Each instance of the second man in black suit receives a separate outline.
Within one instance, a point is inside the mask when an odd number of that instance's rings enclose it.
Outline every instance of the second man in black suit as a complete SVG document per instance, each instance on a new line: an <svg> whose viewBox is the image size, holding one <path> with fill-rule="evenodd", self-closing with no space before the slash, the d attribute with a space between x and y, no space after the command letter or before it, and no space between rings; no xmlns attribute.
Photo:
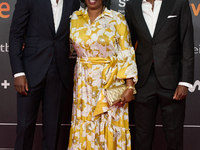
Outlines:
<svg viewBox="0 0 200 150"><path fill-rule="evenodd" d="M137 91L134 110L134 114L136 129L136 139L135 143L136 150L151 150L154 133L157 109L159 104L161 110L163 127L167 144L167 150L183 150L183 126L185 114L185 98L187 94L188 87L192 87L194 73L193 30L191 14L188 0L133 0L128 2L127 2L125 11L128 24L131 32L131 36L133 45L138 42L136 53L136 59L138 70L138 82L136 86Z"/></svg>

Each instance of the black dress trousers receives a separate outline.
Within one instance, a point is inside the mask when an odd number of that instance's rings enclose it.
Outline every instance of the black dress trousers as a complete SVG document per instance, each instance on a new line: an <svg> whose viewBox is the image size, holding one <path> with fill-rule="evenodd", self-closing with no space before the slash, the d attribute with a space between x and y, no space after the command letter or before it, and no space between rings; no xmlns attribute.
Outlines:
<svg viewBox="0 0 200 150"><path fill-rule="evenodd" d="M158 106L160 106L162 116L162 120L163 128L167 144L167 150L183 150L183 126L185 114L185 99L178 101L173 99L173 94L174 96L175 89L172 90L163 88L158 81L154 69L154 65L152 65L151 71L145 84L141 88L137 88L137 92L136 97L134 108L135 125L136 133L136 139L135 144L136 150L152 150L152 144L154 135L155 127L156 117Z"/></svg>
<svg viewBox="0 0 200 150"><path fill-rule="evenodd" d="M32 148L34 136L35 128L36 121L40 104L42 101L42 112L43 134L43 141L42 150L56 150L58 141L60 127L61 121L61 116L63 109L64 103L67 97L67 90L63 84L59 75L57 67L55 57L53 59L46 75L41 83L34 87L29 87L28 95L24 96L18 93L17 98L17 136L15 146L15 150L31 150Z"/></svg>

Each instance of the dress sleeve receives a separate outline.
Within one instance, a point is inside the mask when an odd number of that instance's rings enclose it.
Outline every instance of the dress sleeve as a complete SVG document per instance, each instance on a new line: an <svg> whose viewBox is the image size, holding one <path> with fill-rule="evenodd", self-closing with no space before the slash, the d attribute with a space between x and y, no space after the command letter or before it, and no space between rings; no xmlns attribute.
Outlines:
<svg viewBox="0 0 200 150"><path fill-rule="evenodd" d="M137 68L135 58L135 51L133 47L131 42L129 29L126 21L123 15L121 14L120 14L116 17L117 21L116 28L117 33L116 42L117 40L118 54L117 53L118 61L118 71L117 78L122 79L133 78L134 83L136 83L138 79L137 74Z"/></svg>
<svg viewBox="0 0 200 150"><path fill-rule="evenodd" d="M74 11L70 17L70 36L69 34L70 39L69 37L70 43L70 56L71 56L74 50L72 41L73 27L74 29L73 25L74 26L73 24L75 16L75 12Z"/></svg>
<svg viewBox="0 0 200 150"><path fill-rule="evenodd" d="M77 36L79 36L79 32L76 32L78 27L79 29L82 22L80 18L82 18L79 16L82 16L84 11L85 10L81 7L80 6L79 10L73 12L71 16L70 17L70 50L71 54L76 55L77 55L75 50L76 50L77 43L76 42L78 41L78 45L79 44L80 44L79 42L83 39L79 38L78 39L78 40L77 39Z"/></svg>
<svg viewBox="0 0 200 150"><path fill-rule="evenodd" d="M69 37L70 41L70 55L74 54L72 53L76 51L73 50L75 50L73 45L74 43L73 42L73 38L74 32L75 32L77 28L76 25L78 21L78 16L76 15L80 13L80 11L74 11L70 17L70 39Z"/></svg>

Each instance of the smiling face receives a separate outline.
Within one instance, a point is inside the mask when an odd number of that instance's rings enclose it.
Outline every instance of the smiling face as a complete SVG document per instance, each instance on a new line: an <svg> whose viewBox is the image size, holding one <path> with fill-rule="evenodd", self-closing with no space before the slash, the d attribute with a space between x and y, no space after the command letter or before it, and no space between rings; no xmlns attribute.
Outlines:
<svg viewBox="0 0 200 150"><path fill-rule="evenodd" d="M103 7L103 3L102 0L85 0L85 2L89 10L90 9L94 10L101 9L101 11Z"/></svg>

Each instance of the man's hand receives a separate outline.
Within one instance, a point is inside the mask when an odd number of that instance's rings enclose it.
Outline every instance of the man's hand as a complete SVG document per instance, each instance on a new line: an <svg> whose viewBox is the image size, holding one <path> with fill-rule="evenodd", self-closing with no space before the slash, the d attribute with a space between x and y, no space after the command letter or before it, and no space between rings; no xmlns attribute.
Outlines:
<svg viewBox="0 0 200 150"><path fill-rule="evenodd" d="M14 80L14 85L17 92L23 95L27 95L28 87L28 82L26 76L18 76L20 77L16 77Z"/></svg>
<svg viewBox="0 0 200 150"><path fill-rule="evenodd" d="M173 98L173 99L177 100L181 100L185 98L187 95L188 91L188 87L182 85L178 85L178 86L175 91Z"/></svg>

